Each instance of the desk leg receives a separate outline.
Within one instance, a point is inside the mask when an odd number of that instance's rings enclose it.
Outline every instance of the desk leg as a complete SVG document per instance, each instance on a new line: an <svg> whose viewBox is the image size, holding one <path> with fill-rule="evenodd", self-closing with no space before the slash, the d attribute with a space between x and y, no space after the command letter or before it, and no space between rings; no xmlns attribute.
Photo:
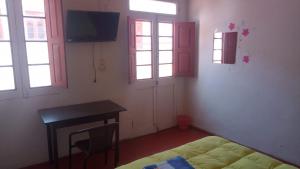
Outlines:
<svg viewBox="0 0 300 169"><path fill-rule="evenodd" d="M51 128L50 126L47 126L47 136L48 148L49 162L51 165L53 162L53 156L52 145Z"/></svg>
<svg viewBox="0 0 300 169"><path fill-rule="evenodd" d="M116 130L116 142L115 157L115 167L117 167L119 163L119 124ZM118 114L115 120L118 124L119 122L119 114Z"/></svg>
<svg viewBox="0 0 300 169"><path fill-rule="evenodd" d="M52 129L53 139L52 137L53 141L53 152L54 164L56 169L59 168L58 161L59 163L58 158L58 154L57 139L57 133L56 128L53 127Z"/></svg>

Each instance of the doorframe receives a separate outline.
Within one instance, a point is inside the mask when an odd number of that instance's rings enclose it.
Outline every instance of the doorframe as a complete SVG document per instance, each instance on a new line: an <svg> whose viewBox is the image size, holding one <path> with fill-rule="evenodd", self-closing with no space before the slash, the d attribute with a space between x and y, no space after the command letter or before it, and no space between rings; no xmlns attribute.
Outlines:
<svg viewBox="0 0 300 169"><path fill-rule="evenodd" d="M160 130L158 122L158 88L159 86L163 86L170 85L171 88L172 86L172 93L173 91L172 97L174 116L175 118L178 113L177 114L176 95L176 80L174 76L174 75L170 77L164 77L160 78L159 75L159 49L158 45L159 45L158 31L159 27L158 28L158 23L162 22L175 24L174 23L177 19L177 15L169 15L149 13L143 12L133 11L129 11L129 16L134 19L143 21L141 20L150 21L152 24L151 33L152 37L151 41L152 49L152 79L139 80L135 80L132 84L133 85L135 90L140 90L150 88L152 88L153 92L152 97L153 95L153 113L152 111L153 119L152 123L157 133ZM173 36L173 40L174 42L174 38Z"/></svg>

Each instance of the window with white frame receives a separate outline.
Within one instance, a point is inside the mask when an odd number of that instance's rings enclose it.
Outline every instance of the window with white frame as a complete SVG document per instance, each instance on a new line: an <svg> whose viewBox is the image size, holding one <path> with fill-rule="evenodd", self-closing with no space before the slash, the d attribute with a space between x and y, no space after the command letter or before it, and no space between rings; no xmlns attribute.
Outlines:
<svg viewBox="0 0 300 169"><path fill-rule="evenodd" d="M0 91L14 90L15 88L14 65L13 64L12 54L11 41L10 35L8 18L6 2L5 0L0 0L0 52L1 50L0 57Z"/></svg>
<svg viewBox="0 0 300 169"><path fill-rule="evenodd" d="M223 46L223 34L222 32L218 32L214 34L214 40L213 55L213 63L220 64L221 64L223 59L222 60Z"/></svg>
<svg viewBox="0 0 300 169"><path fill-rule="evenodd" d="M46 34L46 26L45 11L44 6L45 8L44 0L22 0L22 10L24 26L25 34L26 51L27 57L27 63L29 74L30 88L38 87L51 86L51 80L50 69L49 58L47 38L46 36L41 36L41 34Z"/></svg>
<svg viewBox="0 0 300 169"><path fill-rule="evenodd" d="M148 21L136 21L135 27L136 33L135 31L136 39L136 62L137 78L138 80L145 79L151 79L152 77L152 28L152 22Z"/></svg>
<svg viewBox="0 0 300 169"><path fill-rule="evenodd" d="M159 77L169 77L173 75L173 23L164 22L160 22L159 24L158 22L158 43L159 41L158 53L159 63L158 61L159 67Z"/></svg>
<svg viewBox="0 0 300 169"><path fill-rule="evenodd" d="M132 54L135 58L135 63L133 63L136 76L136 80L154 79L173 76L173 37L173 22L156 22L148 20L133 20L135 28L133 33L128 36L132 37L134 51L130 50L136 54ZM159 43L152 43L157 42Z"/></svg>
<svg viewBox="0 0 300 169"><path fill-rule="evenodd" d="M56 85L55 73L56 74L54 67L62 71L66 70L61 69L63 61L58 63L61 65L56 65L55 59L59 59L64 61L64 47L62 30L63 30L61 21L62 21L61 9L61 0L0 0L0 82L0 92L7 91L16 90L16 78L20 78L20 82L24 80L21 86L25 87L29 86L31 89L43 87L47 87ZM57 33L57 37L51 37L54 35L47 36L48 31ZM52 47L55 42L56 48L49 50L48 46ZM11 23L23 24L22 26L18 25L12 27ZM16 77L16 70L20 71L20 77ZM20 64L13 65L13 60L17 60ZM12 43L16 44L16 46L12 48ZM53 32L52 27L53 23L55 27ZM55 13L54 18L50 13ZM51 41L47 40L50 36ZM59 49L62 51L53 51ZM12 35L16 38L11 38ZM56 55L55 58L51 55ZM24 84L26 82L29 84Z"/></svg>
<svg viewBox="0 0 300 169"><path fill-rule="evenodd" d="M195 38L196 28L194 22L176 22L145 20L140 20L128 17L128 37L129 77L129 84L144 79L151 79L155 80L168 77L193 77L195 70L195 46L196 42ZM143 69L139 68L143 66Z"/></svg>
<svg viewBox="0 0 300 169"><path fill-rule="evenodd" d="M134 11L147 12L158 13L163 14L176 15L177 13L177 4L175 3L162 1L154 0L129 0L129 9Z"/></svg>

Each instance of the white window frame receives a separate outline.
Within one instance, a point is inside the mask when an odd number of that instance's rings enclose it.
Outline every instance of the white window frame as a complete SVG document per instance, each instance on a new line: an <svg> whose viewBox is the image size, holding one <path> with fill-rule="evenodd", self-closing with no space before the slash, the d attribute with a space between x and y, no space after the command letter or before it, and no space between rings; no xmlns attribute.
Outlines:
<svg viewBox="0 0 300 169"><path fill-rule="evenodd" d="M215 32L214 34L213 41L213 64L223 64L223 59L224 61L223 54L223 49L224 51L223 47L224 48L222 44L222 46L221 49L216 49L215 46L216 40L221 40L222 42L223 45L223 37L224 36L222 32ZM221 51L221 60L214 59L216 58L215 53L215 51ZM216 35L217 33L221 33L221 38L216 37Z"/></svg>
<svg viewBox="0 0 300 169"><path fill-rule="evenodd" d="M163 15L172 17L176 17L178 15L179 11L179 7L178 7L179 5L178 0L155 0L158 1L170 3L172 3L176 4L176 14L169 14L163 13L149 12L145 11L131 10L130 7L130 0L128 0L128 10L131 12L137 13L141 13L153 15L159 15L163 16Z"/></svg>
<svg viewBox="0 0 300 169"><path fill-rule="evenodd" d="M157 78L160 79L170 78L174 77L174 73L173 69L174 63L174 57L173 59L174 55L174 22L169 20L158 20L158 18L156 22L157 32L156 36L157 44L157 50L155 51L156 53L157 61L156 65L157 63ZM159 33L159 23L165 23L172 24L173 28L172 31L172 36L160 36ZM167 37L172 38L172 49L170 50L160 50L159 47L159 38L161 37ZM159 63L159 52L161 51L172 51L172 62L170 63ZM166 64L171 64L172 66L172 74L171 76L167 76L161 77L159 75L159 69L160 65L168 65Z"/></svg>
<svg viewBox="0 0 300 169"><path fill-rule="evenodd" d="M7 12L8 18L9 30L11 49L12 55L12 59L14 71L15 87L15 89L13 90L8 90L0 91L0 100L10 99L17 98L21 96L22 82L21 83L20 68L19 64L20 65L18 57L18 48L17 39L16 28L17 30L16 22L10 18L15 18L14 5L13 1L12 0L10 1L6 1Z"/></svg>
<svg viewBox="0 0 300 169"><path fill-rule="evenodd" d="M26 98L36 96L45 95L49 95L58 94L65 90L61 88L56 88L52 86L30 88L29 73L27 62L27 57L25 37L25 30L23 21L22 4L22 0L6 0L7 12L9 18L8 19L10 33L12 52L12 57L14 70L15 86L15 90L0 91L0 101L9 99Z"/></svg>
<svg viewBox="0 0 300 169"><path fill-rule="evenodd" d="M149 36L143 35L135 35L135 38L140 37L150 37L151 43L151 48L148 50L142 50L136 49L136 54L139 51L150 51L151 53L151 64L150 64L146 66L151 66L151 77L149 78L139 79L138 80L136 75L136 79L138 81L144 81L148 80L155 79L155 61L154 55L155 51L154 40L155 40L154 25L155 25L154 20L150 19L138 19L135 21L146 22L150 22L150 34ZM144 66L142 65L137 65L136 63L136 73L137 75L137 68L140 66Z"/></svg>
<svg viewBox="0 0 300 169"><path fill-rule="evenodd" d="M178 10L176 15L169 15L157 13L153 13L136 11L131 11L128 7L130 17L136 20L140 20L151 21L153 29L152 30L152 38L153 36L152 45L152 58L153 62L152 65L153 69L152 78L150 79L143 79L139 80L135 79L134 84L137 88L142 88L155 86L159 80L160 85L161 84L167 84L174 83L175 81L174 71L172 76L164 77L159 77L159 71L158 44L158 23L163 22L167 22L174 23L176 20L178 16ZM172 2L177 4L178 9L178 5L177 1L165 1L168 2ZM173 36L173 40L174 42L174 38Z"/></svg>

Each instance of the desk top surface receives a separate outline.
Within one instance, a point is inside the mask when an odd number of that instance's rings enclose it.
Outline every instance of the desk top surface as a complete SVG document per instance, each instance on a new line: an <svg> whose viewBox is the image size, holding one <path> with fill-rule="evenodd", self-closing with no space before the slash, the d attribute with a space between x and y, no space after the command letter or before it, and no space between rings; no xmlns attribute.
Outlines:
<svg viewBox="0 0 300 169"><path fill-rule="evenodd" d="M114 113L119 112L126 111L126 109L119 105L109 100L104 100L106 101L100 101L87 103L58 107L39 110L40 115L44 124L49 124L53 123L58 122L75 119L94 116L101 115L109 113Z"/></svg>

